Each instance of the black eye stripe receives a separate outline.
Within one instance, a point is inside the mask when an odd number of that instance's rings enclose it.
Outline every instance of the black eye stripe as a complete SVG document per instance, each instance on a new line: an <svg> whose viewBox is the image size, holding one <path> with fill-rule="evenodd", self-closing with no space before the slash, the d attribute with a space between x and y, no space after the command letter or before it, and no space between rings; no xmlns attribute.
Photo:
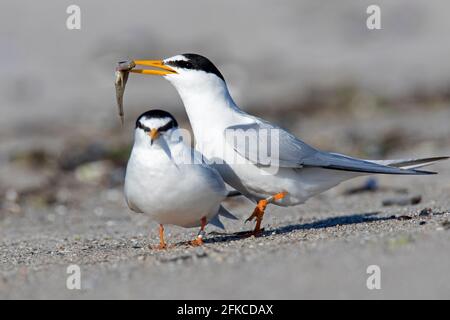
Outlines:
<svg viewBox="0 0 450 320"><path fill-rule="evenodd" d="M157 120L158 118L161 122L165 124L159 128L154 128L161 132L163 132L172 128L178 127L178 124L175 118L171 114L167 112L162 110L154 109L155 110L150 110L140 115L136 121L135 127L143 130L146 132L150 132L152 128L145 126L141 121L145 122L146 121L153 119Z"/></svg>
<svg viewBox="0 0 450 320"><path fill-rule="evenodd" d="M159 132L164 132L177 126L175 122L172 120L170 121L166 124L158 129Z"/></svg>
<svg viewBox="0 0 450 320"><path fill-rule="evenodd" d="M221 79L225 81L224 77L213 63L208 59L204 57L197 54L189 54L182 54L188 60L173 60L165 62L167 65L184 69L198 70L214 74Z"/></svg>
<svg viewBox="0 0 450 320"><path fill-rule="evenodd" d="M143 132L150 132L151 130L151 129L144 125L139 121L137 123L137 127L143 130L145 131Z"/></svg>
<svg viewBox="0 0 450 320"><path fill-rule="evenodd" d="M168 123L163 126L159 128L156 128L158 132L165 132L170 129L177 127L177 123L175 121L171 120ZM151 130L150 128L144 125L139 121L137 123L137 127L143 130L145 131L143 132L150 132Z"/></svg>
<svg viewBox="0 0 450 320"><path fill-rule="evenodd" d="M194 69L194 68L193 64L188 61L180 60L176 61L171 61L166 64L168 64L176 67L188 69Z"/></svg>

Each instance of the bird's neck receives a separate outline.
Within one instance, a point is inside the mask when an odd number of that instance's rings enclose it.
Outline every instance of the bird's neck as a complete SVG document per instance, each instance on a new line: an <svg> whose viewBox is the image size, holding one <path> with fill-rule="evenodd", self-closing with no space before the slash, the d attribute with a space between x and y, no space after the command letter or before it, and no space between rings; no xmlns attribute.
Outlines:
<svg viewBox="0 0 450 320"><path fill-rule="evenodd" d="M213 135L222 135L224 130L229 126L238 122L245 114L234 102L225 84L223 85L211 86L207 88L177 88L183 102L193 130L197 143L201 143Z"/></svg>

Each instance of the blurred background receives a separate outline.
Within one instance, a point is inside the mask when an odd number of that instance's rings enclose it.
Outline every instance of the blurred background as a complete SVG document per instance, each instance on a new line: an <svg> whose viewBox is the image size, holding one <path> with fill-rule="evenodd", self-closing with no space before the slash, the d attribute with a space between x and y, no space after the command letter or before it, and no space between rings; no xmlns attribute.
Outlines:
<svg viewBox="0 0 450 320"><path fill-rule="evenodd" d="M194 52L207 56L218 66L227 80L232 94L238 104L248 111L276 122L318 147L362 157L381 158L404 152L419 155L442 153L442 147L448 147L450 136L450 58L450 42L446 41L450 30L450 21L447 17L448 1L426 0L377 1L382 9L382 30L368 30L366 25L368 1L317 2L313 1L248 1L244 2L195 0L191 1L75 1L81 7L81 30L66 29L67 8L73 1L2 1L0 24L1 45L0 107L0 190L21 189L20 181L31 188L34 177L40 186L48 177L42 177L44 171L52 178L59 171L73 171L85 163L110 160L108 165L119 169L112 179L120 182L120 171L128 154L134 120L142 112L150 108L162 108L172 111L184 126L189 126L182 104L175 90L162 78L131 75L125 95L126 126L122 129L118 120L114 89L114 68L117 60L129 58L165 58L179 53ZM23 166L16 171L18 162L31 166L25 175Z"/></svg>
<svg viewBox="0 0 450 320"><path fill-rule="evenodd" d="M78 232L83 232L84 210L114 228L114 220L104 212L108 206L126 212L121 191L125 165L132 142L134 121L139 114L151 108L167 109L175 114L182 126L189 127L184 109L174 88L162 78L131 75L125 93L125 126L121 128L115 100L114 73L116 61L129 58L156 59L191 52L209 57L223 73L237 104L247 111L280 124L314 146L328 150L372 159L450 154L450 35L449 2L444 0L376 0L381 9L381 30L368 30L366 9L373 1L360 0L322 1L291 0L287 1L215 1L201 0L179 1L65 1L1 1L0 38L0 233L3 238L20 238L23 231L39 225L60 226L70 234L72 227L79 226ZM81 30L68 30L66 9L71 3L81 6ZM438 184L448 187L448 170ZM401 186L413 180L385 180Z"/></svg>

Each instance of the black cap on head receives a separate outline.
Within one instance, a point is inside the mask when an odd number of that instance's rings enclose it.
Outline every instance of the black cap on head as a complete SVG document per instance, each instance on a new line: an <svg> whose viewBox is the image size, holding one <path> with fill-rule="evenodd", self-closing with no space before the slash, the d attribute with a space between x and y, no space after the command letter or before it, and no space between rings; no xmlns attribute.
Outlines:
<svg viewBox="0 0 450 320"><path fill-rule="evenodd" d="M140 128L146 130L144 131L148 131L152 128L147 128L146 126L142 124L141 120L158 119L167 119L167 122L162 127L158 128L160 132L166 131L173 128L177 128L178 124L175 118L168 112L163 110L155 109L154 110L150 110L140 115L136 121L136 128Z"/></svg>
<svg viewBox="0 0 450 320"><path fill-rule="evenodd" d="M224 77L213 63L207 58L203 56L196 54L191 53L181 54L188 60L175 60L166 62L167 65L172 66L179 68L197 70L203 71L207 73L211 73L215 75L224 81L225 81Z"/></svg>

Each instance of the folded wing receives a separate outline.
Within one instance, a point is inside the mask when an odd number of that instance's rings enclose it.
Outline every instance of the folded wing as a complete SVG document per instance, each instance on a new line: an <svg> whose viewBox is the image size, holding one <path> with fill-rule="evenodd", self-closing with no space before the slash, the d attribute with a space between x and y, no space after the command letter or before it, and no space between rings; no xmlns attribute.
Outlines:
<svg viewBox="0 0 450 320"><path fill-rule="evenodd" d="M286 131L267 122L261 121L257 122L232 126L226 129L225 135L227 143L232 146L237 153L243 157L259 166L276 166L288 168L317 167L333 170L341 170L354 172L367 173L414 175L434 174L434 172L418 170L416 168L422 167L436 162L437 161L448 159L448 157L440 157L406 160L384 160L380 161L359 159L335 153L330 153L321 151L314 148L305 143Z"/></svg>

